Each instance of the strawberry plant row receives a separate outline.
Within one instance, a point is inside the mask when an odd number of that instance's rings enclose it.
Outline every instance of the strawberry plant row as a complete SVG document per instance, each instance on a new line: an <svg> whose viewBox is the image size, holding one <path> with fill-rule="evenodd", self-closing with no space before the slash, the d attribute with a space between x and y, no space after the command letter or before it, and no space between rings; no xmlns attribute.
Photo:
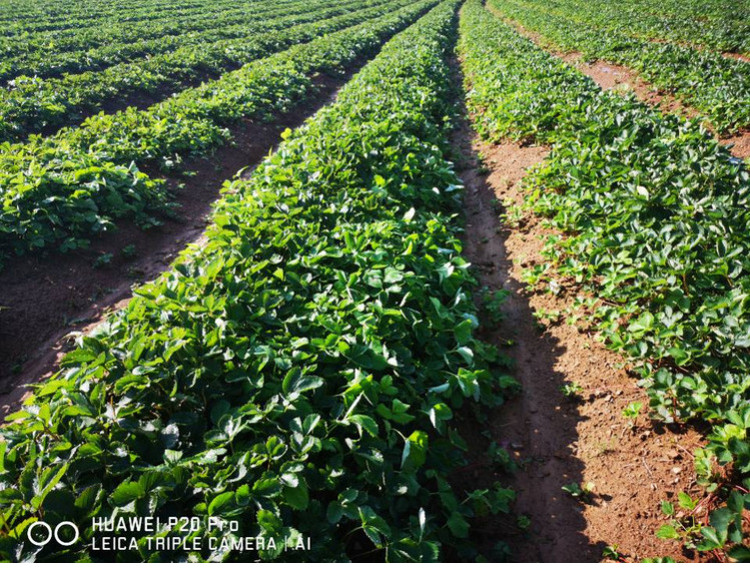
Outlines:
<svg viewBox="0 0 750 574"><path fill-rule="evenodd" d="M175 17L138 26L129 23L120 27L95 28L91 32L79 28L68 38L45 38L0 42L0 54L4 55L0 69L0 81L11 80L20 76L32 76L44 78L101 69L119 63L131 61L136 58L173 51L181 46L202 42L211 43L223 39L237 38L313 20L321 9L341 7L342 3L326 0L306 4L297 1L278 5L270 4L262 10L250 10L243 8L220 10L215 7L183 17ZM281 26L271 27L280 19L286 19Z"/></svg>
<svg viewBox="0 0 750 574"><path fill-rule="evenodd" d="M662 91L672 94L705 116L716 130L723 133L734 132L750 126L750 63L725 57L716 52L667 43L656 43L626 34L618 30L584 25L565 16L560 16L533 2L509 0L489 0L489 5L501 14L540 34L546 39L562 49L581 52L588 60L601 59L626 66L637 72L643 79Z"/></svg>
<svg viewBox="0 0 750 574"><path fill-rule="evenodd" d="M185 91L146 110L129 109L112 115L101 114L87 120L81 128L63 130L51 138L34 138L26 144L7 145L0 149L0 185L2 201L0 220L0 243L2 256L23 253L61 242L64 251L88 244L85 236L110 229L113 219L132 215L142 226L159 224L152 215L169 206L169 195L161 182L152 179L137 168L146 161L161 160L165 166L176 164L184 154L204 154L230 141L229 126L246 117L262 117L285 109L313 90L311 75L316 72L336 72L378 48L387 37L407 25L437 0L393 0L388 4L348 15L317 27L317 31L343 29L267 58L249 64L216 80Z"/></svg>
<svg viewBox="0 0 750 574"><path fill-rule="evenodd" d="M19 140L33 132L78 123L83 115L100 110L105 103L119 98L177 90L210 74L219 74L298 43L309 41L325 33L383 12L382 0L364 4L352 1L333 8L327 8L327 0L322 0L314 5L318 10L311 14L295 15L266 22L261 28L251 28L246 36L221 40L208 44L185 45L173 52L115 65L103 70L46 79L24 77L13 81L12 89L0 90L0 140ZM252 33L263 28L264 33Z"/></svg>
<svg viewBox="0 0 750 574"><path fill-rule="evenodd" d="M197 0L193 2L161 2L150 0L146 3L110 5L112 9L104 11L93 9L81 0L75 0L70 3L42 6L42 11L38 10L39 2L13 2L18 9L15 13L7 2L0 20L4 25L0 28L0 37L26 36L30 38L47 33L51 39L57 35L63 36L73 33L75 29L99 26L105 27L113 23L127 19L134 24L141 22L171 17L179 14L205 10L207 2L203 0ZM250 8L259 5L254 0L244 0L244 5ZM227 0L216 0L216 5L221 6ZM274 0L278 3L288 0Z"/></svg>
<svg viewBox="0 0 750 574"><path fill-rule="evenodd" d="M481 6L478 0L469 0L462 15L460 48L470 89L468 103L481 136L494 141L504 138L551 143L551 155L528 179L529 207L548 218L562 233L545 248L557 272L573 279L596 297L590 317L612 348L629 355L640 370L654 415L668 422L700 419L711 424L706 447L695 455L700 482L727 503L713 513L700 541L688 541L704 551L732 545L731 555L744 557L742 511L750 505L750 446L747 434L750 423L750 310L750 171L696 122L662 114L631 97L603 90L575 69L535 46ZM722 480L716 463L724 468L731 481Z"/></svg>
<svg viewBox="0 0 750 574"><path fill-rule="evenodd" d="M51 378L0 433L0 513L0 557L10 560L80 559L85 560L439 560L446 545L472 558L476 551L468 537L471 517L507 511L514 494L501 486L467 491L451 486L449 474L464 463L465 444L454 425L455 409L498 404L517 384L503 374L498 350L475 339L476 313L471 294L475 285L458 241L461 185L447 156L453 95L447 59L454 41L456 0L441 3L392 41L340 93L338 99L297 130L248 179L229 182L203 246L191 249L160 279L139 289L127 307L112 317L63 360L63 370ZM107 553L93 548L92 518L151 516L163 518L157 537L182 540L190 549L156 549L137 533L138 548ZM302 555L268 547L245 551L193 549L207 535L311 540ZM30 545L24 536L29 526L42 517L52 524L66 519L80 525L81 540L71 547ZM166 521L169 516L195 517L201 527L186 533ZM234 535L216 524L231 520L238 522Z"/></svg>
<svg viewBox="0 0 750 574"><path fill-rule="evenodd" d="M626 3L603 0L584 1L580 0L555 0L544 4L544 8L556 14L568 17L583 25L591 25L651 40L665 40L676 43L703 47L721 52L750 52L750 4L741 2L731 3L720 0L709 2L701 0L632 0ZM530 4L538 5L537 0L529 0Z"/></svg>
<svg viewBox="0 0 750 574"><path fill-rule="evenodd" d="M189 6L179 10L156 11L149 9L149 17L141 20L138 13L131 12L130 17L120 13L117 18L95 19L88 21L79 18L74 14L57 18L58 24L67 24L65 28L36 32L21 27L18 34L11 34L13 27L10 23L0 21L0 53L6 56L23 55L41 50L54 48L55 52L82 51L104 45L109 41L135 40L156 37L162 29L167 31L174 30L173 23L179 23L189 30L192 24L199 24L207 17L210 6L204 5ZM283 10L284 7L296 5L296 0L290 2L277 0L266 8L256 5L244 3L240 6L221 0L216 3L217 16L226 17L263 12L267 10ZM101 34L98 38L95 33L98 28Z"/></svg>

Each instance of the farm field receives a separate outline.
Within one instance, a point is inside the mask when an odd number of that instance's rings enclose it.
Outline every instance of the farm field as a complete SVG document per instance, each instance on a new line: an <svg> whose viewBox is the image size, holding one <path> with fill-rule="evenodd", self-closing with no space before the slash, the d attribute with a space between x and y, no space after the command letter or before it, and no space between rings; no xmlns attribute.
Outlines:
<svg viewBox="0 0 750 574"><path fill-rule="evenodd" d="M189 1L0 0L0 496L0 562L750 562L750 18L750 2L678 0L289 0Z"/></svg>

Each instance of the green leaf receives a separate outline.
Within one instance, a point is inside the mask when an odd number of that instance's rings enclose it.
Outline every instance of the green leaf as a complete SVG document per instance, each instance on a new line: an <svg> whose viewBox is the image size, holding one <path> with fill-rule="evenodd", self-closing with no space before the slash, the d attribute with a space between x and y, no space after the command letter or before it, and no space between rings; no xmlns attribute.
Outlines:
<svg viewBox="0 0 750 574"><path fill-rule="evenodd" d="M681 508L687 510L693 510L698 502L693 500L688 494L683 492L678 492L678 501Z"/></svg>
<svg viewBox="0 0 750 574"><path fill-rule="evenodd" d="M112 504L119 507L125 506L128 504L145 496L145 492L142 486L137 482L126 481L119 484L110 497Z"/></svg>
<svg viewBox="0 0 750 574"><path fill-rule="evenodd" d="M640 333L645 332L651 330L654 324L654 317L652 313L645 311L635 320L632 320L628 328L628 331L636 333Z"/></svg>
<svg viewBox="0 0 750 574"><path fill-rule="evenodd" d="M468 537L469 529L469 524L458 511L454 511L450 516L447 522L447 524L452 534L458 538L464 538Z"/></svg>
<svg viewBox="0 0 750 574"><path fill-rule="evenodd" d="M288 371L284 378L282 382L282 389L285 394L289 394L292 392L292 388L297 382L300 379L302 371L301 368L295 366Z"/></svg>
<svg viewBox="0 0 750 574"><path fill-rule="evenodd" d="M708 551L720 548L723 546L723 542L714 528L710 527L701 527L701 534L704 539L695 546L700 551Z"/></svg>
<svg viewBox="0 0 750 574"><path fill-rule="evenodd" d="M349 421L357 426L361 435L363 434L363 430L367 432L371 437L378 437L378 426L375 420L371 417L366 415L355 414L349 416Z"/></svg>
<svg viewBox="0 0 750 574"><path fill-rule="evenodd" d="M102 491L101 485L98 484L92 485L83 490L74 502L75 507L83 511L88 512L94 509L94 505L99 495Z"/></svg>
<svg viewBox="0 0 750 574"><path fill-rule="evenodd" d="M257 496L269 497L274 494L280 491L281 487L279 480L272 478L262 479L258 480L253 484L252 489L253 493Z"/></svg>
<svg viewBox="0 0 750 574"><path fill-rule="evenodd" d="M727 554L732 560L742 563L750 563L750 548L744 545L737 545L730 549Z"/></svg>
<svg viewBox="0 0 750 574"><path fill-rule="evenodd" d="M467 319L460 323L456 326L454 331L455 337L459 345L464 345L468 343L472 339L473 323L471 320Z"/></svg>
<svg viewBox="0 0 750 574"><path fill-rule="evenodd" d="M665 539L679 539L680 535L672 524L664 524L657 530L656 535L658 538Z"/></svg>
<svg viewBox="0 0 750 574"><path fill-rule="evenodd" d="M326 514L326 517L329 523L333 524L337 524L341 519L343 515L343 508L338 501L333 501L329 503Z"/></svg>
<svg viewBox="0 0 750 574"><path fill-rule="evenodd" d="M263 532L271 536L277 535L281 533L283 528L283 521L274 513L265 509L260 509L256 515L256 519Z"/></svg>
<svg viewBox="0 0 750 574"><path fill-rule="evenodd" d="M222 493L212 499L208 506L208 512L209 516L215 516L227 511L232 507L235 497L235 492L231 491Z"/></svg>
<svg viewBox="0 0 750 574"><path fill-rule="evenodd" d="M252 500L252 497L249 485L245 484L240 486L237 490L235 494L235 503L239 506L244 507L249 505Z"/></svg>
<svg viewBox="0 0 750 574"><path fill-rule="evenodd" d="M358 509L363 530L368 537L378 548L383 546L383 536L390 536L391 531L385 520L381 517L369 506L363 506Z"/></svg>
<svg viewBox="0 0 750 574"><path fill-rule="evenodd" d="M282 490L283 498L288 505L297 510L304 510L308 507L309 501L309 495L307 486L304 482L300 481L298 485L295 487L284 486Z"/></svg>
<svg viewBox="0 0 750 574"><path fill-rule="evenodd" d="M402 469L413 472L424 464L426 460L426 455L428 448L429 438L426 432L422 431L414 431L405 442L404 448L402 452Z"/></svg>
<svg viewBox="0 0 750 574"><path fill-rule="evenodd" d="M292 387L290 392L295 393L301 393L318 388L325 384L324 378L309 376L299 378Z"/></svg>
<svg viewBox="0 0 750 574"><path fill-rule="evenodd" d="M735 513L728 508L722 507L711 512L710 517L710 523L718 534L723 546L727 539L730 524L734 521Z"/></svg>
<svg viewBox="0 0 750 574"><path fill-rule="evenodd" d="M59 469L49 468L44 471L43 472L38 485L38 493L32 500L32 506L37 509L40 508L46 497L61 480L67 471L69 466L68 464L64 464Z"/></svg>

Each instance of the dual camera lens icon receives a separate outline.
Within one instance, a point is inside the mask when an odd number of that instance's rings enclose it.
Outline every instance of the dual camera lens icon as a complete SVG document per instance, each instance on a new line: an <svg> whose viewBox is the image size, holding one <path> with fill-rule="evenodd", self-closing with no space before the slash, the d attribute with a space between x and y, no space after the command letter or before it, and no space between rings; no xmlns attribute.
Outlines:
<svg viewBox="0 0 750 574"><path fill-rule="evenodd" d="M47 523L43 521L36 521L27 529L27 537L32 544L42 547L49 543L53 539L62 546L71 546L79 539L79 531L77 526L73 523L69 521L63 521L56 525L54 529Z"/></svg>

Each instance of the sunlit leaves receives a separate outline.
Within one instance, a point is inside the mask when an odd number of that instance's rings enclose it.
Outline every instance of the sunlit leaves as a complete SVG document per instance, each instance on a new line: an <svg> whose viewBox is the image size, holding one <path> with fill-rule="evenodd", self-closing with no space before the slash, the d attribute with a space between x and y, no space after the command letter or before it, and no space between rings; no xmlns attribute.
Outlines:
<svg viewBox="0 0 750 574"><path fill-rule="evenodd" d="M243 554L167 552L141 546L137 555L126 551L105 557L134 560L343 560L348 559L437 560L445 544L455 545L479 511L507 512L500 490L479 494L454 491L446 478L463 463L466 444L451 423L454 411L467 401L495 406L509 389L494 351L475 338L476 310L471 294L475 284L457 238L460 183L447 156L452 107L451 75L446 60L452 45L456 0L440 4L415 26L396 38L308 124L285 135L284 144L247 178L229 182L204 245L191 251L157 281L138 290L130 304L89 337L16 422L1 431L7 445L0 480L15 487L0 491L12 504L11 526L22 525L26 515L16 493L27 492L34 465L57 469L68 459L70 466L53 489L71 497L79 514L189 516L203 520L198 536L205 536L207 517L237 520L243 536L312 537L312 547L303 555L267 548ZM423 1L360 30L357 42L320 41L325 57L346 62L355 47L367 53L431 5ZM93 559L89 532L79 545L68 549L70 559ZM18 536L8 546L21 555L29 550ZM476 557L476 549L462 540L467 556Z"/></svg>
<svg viewBox="0 0 750 574"><path fill-rule="evenodd" d="M469 1L463 11L461 49L469 87L468 106L475 114L476 129L487 139L529 139L550 144L550 157L532 170L526 181L529 193L526 207L552 222L560 235L547 252L558 274L568 276L598 299L590 317L611 347L629 356L640 371L653 414L667 422L699 417L711 423L707 448L695 460L703 485L731 501L732 487L721 488L714 465L731 466L736 479L747 482L750 471L750 444L748 437L750 386L750 357L746 351L750 336L750 265L750 172L696 122L661 113L629 96L603 90L578 71L527 40L474 0ZM727 524L742 516L741 504L718 509L711 525L703 528L704 551L742 541ZM665 538L682 538L684 530L668 523L657 534ZM538 15L530 20L550 30L558 24ZM589 34L587 27L564 27L562 34ZM684 77L694 86L696 71L686 64ZM662 508L670 517L676 513L673 502L665 502ZM678 498L683 510L692 510L686 498ZM643 57L661 49L661 43L643 52ZM509 7L511 3L491 0L490 5ZM700 531L691 524L690 541ZM471 380L458 379L468 392ZM716 59L696 55L702 64ZM745 115L750 107L734 106Z"/></svg>

